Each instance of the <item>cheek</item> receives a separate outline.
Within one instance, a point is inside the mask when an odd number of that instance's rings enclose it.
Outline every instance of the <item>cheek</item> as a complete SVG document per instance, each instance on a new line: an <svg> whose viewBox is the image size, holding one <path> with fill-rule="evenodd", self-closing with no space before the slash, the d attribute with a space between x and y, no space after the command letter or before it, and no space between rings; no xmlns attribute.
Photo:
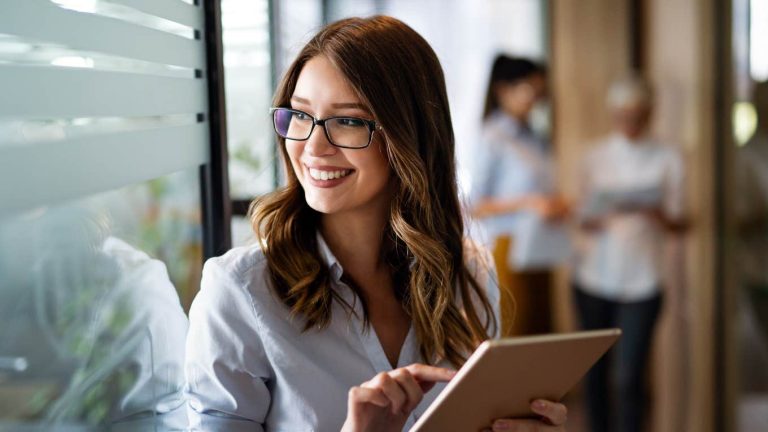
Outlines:
<svg viewBox="0 0 768 432"><path fill-rule="evenodd" d="M301 174L300 157L302 153L303 146L303 142L291 141L286 141L286 151L288 155L290 163L293 168L296 175L301 179Z"/></svg>
<svg viewBox="0 0 768 432"><path fill-rule="evenodd" d="M369 158L366 158L365 165L365 169L369 174L367 181L369 182L370 186L378 190L388 183L391 173L388 159L381 145L377 145L369 150L372 151Z"/></svg>

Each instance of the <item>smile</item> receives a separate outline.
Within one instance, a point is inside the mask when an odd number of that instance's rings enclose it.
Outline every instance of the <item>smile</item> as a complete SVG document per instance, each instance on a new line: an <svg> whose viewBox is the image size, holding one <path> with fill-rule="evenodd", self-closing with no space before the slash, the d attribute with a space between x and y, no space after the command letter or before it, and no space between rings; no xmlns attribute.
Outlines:
<svg viewBox="0 0 768 432"><path fill-rule="evenodd" d="M348 169L344 170L321 170L313 168L308 169L310 177L316 180L329 180L338 179L348 175L353 171Z"/></svg>

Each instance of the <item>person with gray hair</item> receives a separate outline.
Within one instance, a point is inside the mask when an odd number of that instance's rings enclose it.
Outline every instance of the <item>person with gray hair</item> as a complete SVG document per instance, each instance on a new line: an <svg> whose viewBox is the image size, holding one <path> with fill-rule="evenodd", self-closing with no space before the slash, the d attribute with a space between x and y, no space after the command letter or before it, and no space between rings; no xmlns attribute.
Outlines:
<svg viewBox="0 0 768 432"><path fill-rule="evenodd" d="M662 303L663 289L661 256L665 235L684 229L684 167L681 155L672 147L651 138L648 133L654 100L650 84L636 74L614 81L609 90L606 102L612 116L614 130L583 158L579 179L578 217L580 240L576 255L573 283L576 303L583 328L621 327L624 335L611 356L605 356L590 372L587 379L587 401L593 431L643 431L644 404L643 383L654 328ZM609 376L614 379L616 394L611 392Z"/></svg>

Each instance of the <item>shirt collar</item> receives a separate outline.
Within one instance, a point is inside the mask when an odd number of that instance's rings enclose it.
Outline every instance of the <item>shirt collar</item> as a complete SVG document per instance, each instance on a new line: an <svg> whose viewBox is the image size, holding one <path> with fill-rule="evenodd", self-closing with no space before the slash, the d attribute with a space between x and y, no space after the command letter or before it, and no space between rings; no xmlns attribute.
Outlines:
<svg viewBox="0 0 768 432"><path fill-rule="evenodd" d="M335 282L339 282L343 273L343 269L337 258L335 256L330 249L319 230L318 229L316 236L318 248L321 258L326 265L328 267Z"/></svg>
<svg viewBox="0 0 768 432"><path fill-rule="evenodd" d="M318 248L321 258L331 272L334 281L339 282L344 272L343 268L328 246L319 230L318 229L316 236ZM411 258L408 269L413 270L416 263L416 258Z"/></svg>
<svg viewBox="0 0 768 432"><path fill-rule="evenodd" d="M529 147L533 147L539 151L548 152L548 146L545 141L539 138L529 127L510 115L509 115L498 109L492 112L487 122L490 127L495 129L501 133L504 137L524 146Z"/></svg>
<svg viewBox="0 0 768 432"><path fill-rule="evenodd" d="M516 119L500 110L496 110L490 115L489 122L490 122L503 130L507 134L511 136L526 135L530 135L529 130L525 127Z"/></svg>
<svg viewBox="0 0 768 432"><path fill-rule="evenodd" d="M650 147L645 144L649 144L649 136L645 134L639 137L635 140L631 141L621 133L613 133L613 141L617 147L624 149L635 150L643 151L645 148Z"/></svg>

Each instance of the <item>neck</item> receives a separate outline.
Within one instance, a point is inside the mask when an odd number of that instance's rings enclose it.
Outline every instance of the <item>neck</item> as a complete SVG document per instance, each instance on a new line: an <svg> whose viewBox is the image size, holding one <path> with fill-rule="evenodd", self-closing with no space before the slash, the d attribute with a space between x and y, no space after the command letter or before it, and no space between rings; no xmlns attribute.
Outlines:
<svg viewBox="0 0 768 432"><path fill-rule="evenodd" d="M504 109L503 112L508 116L512 118L520 124L527 127L528 122L527 113L523 112L519 112L513 109Z"/></svg>
<svg viewBox="0 0 768 432"><path fill-rule="evenodd" d="M625 132L621 132L621 136L625 139L630 143L635 144L643 140L643 139L646 135L645 132L629 133Z"/></svg>
<svg viewBox="0 0 768 432"><path fill-rule="evenodd" d="M345 212L340 214L324 215L321 219L321 232L328 246L345 271L355 279L360 275L374 274L386 268L386 264L382 262L383 233L386 227L388 216L387 212L370 210L366 211Z"/></svg>

